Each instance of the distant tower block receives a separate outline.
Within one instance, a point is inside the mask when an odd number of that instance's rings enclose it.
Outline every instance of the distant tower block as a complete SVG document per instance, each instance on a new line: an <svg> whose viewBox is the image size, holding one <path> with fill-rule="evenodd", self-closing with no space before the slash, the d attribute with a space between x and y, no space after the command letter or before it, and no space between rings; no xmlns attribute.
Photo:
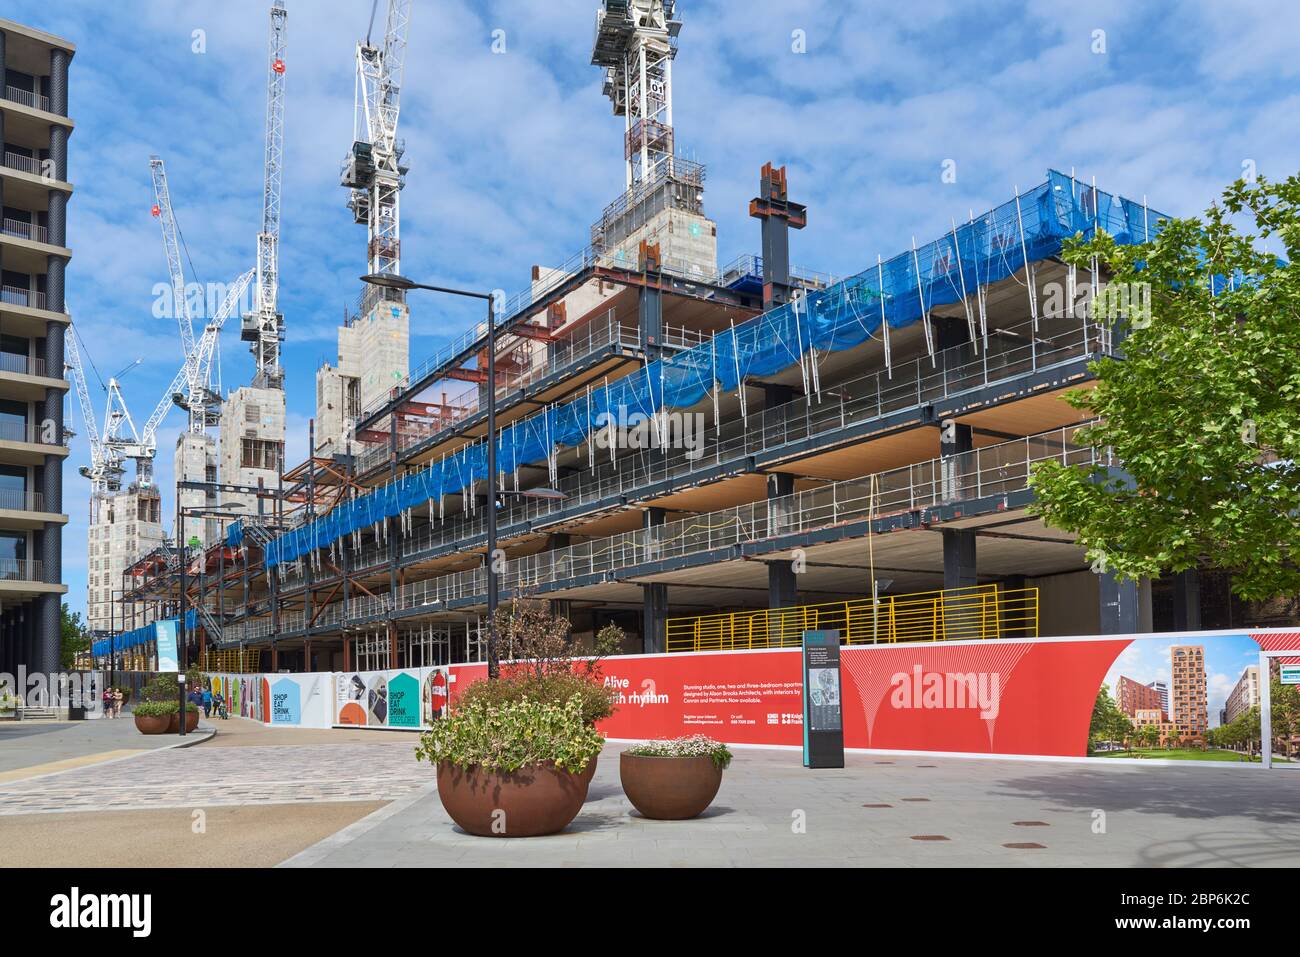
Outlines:
<svg viewBox="0 0 1300 957"><path fill-rule="evenodd" d="M350 320L338 329L338 366L323 365L317 372L316 454L327 455L346 453L357 415L391 395L393 389L405 387L409 370L409 312L406 303L387 299L374 302L367 314Z"/></svg>
<svg viewBox="0 0 1300 957"><path fill-rule="evenodd" d="M614 115L625 118L624 150L627 191L607 207L590 232L595 252L629 268L635 268L642 241L659 247L662 267L710 280L717 272L716 225L704 216L702 198L705 167L674 154L671 75L681 23L674 18L674 0L606 0L598 11L592 63L605 71L604 92L613 105Z"/></svg>
<svg viewBox="0 0 1300 957"><path fill-rule="evenodd" d="M261 481L266 489L277 489L284 463L285 445L285 394L282 388L263 388L244 386L235 390L228 396L221 419L220 450L220 473L222 483L254 487ZM258 513L258 497L254 494L227 492L220 497L222 506L239 501L245 506L239 513L255 518Z"/></svg>
<svg viewBox="0 0 1300 957"><path fill-rule="evenodd" d="M177 482L212 483L217 480L218 464L217 445L214 437L205 433L185 432L178 437L174 461L174 472ZM185 519L181 534L181 541L188 544L198 543L201 548L214 542L216 535L216 520L199 515L191 515ZM177 487L177 501L181 507L199 510L218 504L215 492L211 490Z"/></svg>

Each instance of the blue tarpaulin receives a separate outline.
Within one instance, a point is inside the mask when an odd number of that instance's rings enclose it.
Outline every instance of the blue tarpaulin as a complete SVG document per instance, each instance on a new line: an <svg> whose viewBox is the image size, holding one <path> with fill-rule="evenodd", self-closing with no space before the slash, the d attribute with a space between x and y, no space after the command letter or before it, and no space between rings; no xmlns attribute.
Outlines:
<svg viewBox="0 0 1300 957"><path fill-rule="evenodd" d="M822 352L850 349L877 335L885 322L893 330L916 324L935 307L960 302L977 288L1012 276L1027 264L1058 254L1066 237L1101 229L1123 245L1148 241L1163 216L1141 205L1094 189L1053 170L1045 183L940 237L820 291L809 291L802 300L783 305L668 358L646 364L643 369L582 396L506 426L497 436L498 469L509 475L525 464L544 462L555 447L576 447L612 418L617 421L697 404L717 386L730 392L745 378L775 374L799 361L812 349ZM267 568L298 558L413 507L463 490L486 477L486 446L480 441L432 463L425 469L342 504L323 517L274 539L266 548Z"/></svg>

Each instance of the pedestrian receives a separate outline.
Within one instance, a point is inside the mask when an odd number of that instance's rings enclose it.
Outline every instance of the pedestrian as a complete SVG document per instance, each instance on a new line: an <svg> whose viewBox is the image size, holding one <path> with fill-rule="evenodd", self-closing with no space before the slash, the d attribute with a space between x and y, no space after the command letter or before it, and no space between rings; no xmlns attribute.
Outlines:
<svg viewBox="0 0 1300 957"><path fill-rule="evenodd" d="M114 688L113 694L112 716L115 718L120 716L124 702L124 696L120 688Z"/></svg>
<svg viewBox="0 0 1300 957"><path fill-rule="evenodd" d="M213 699L211 690L205 686L202 692L201 698L202 702L202 706L205 718L211 718Z"/></svg>
<svg viewBox="0 0 1300 957"><path fill-rule="evenodd" d="M103 712L105 717L110 719L115 717L114 710L113 688L105 688L102 698Z"/></svg>

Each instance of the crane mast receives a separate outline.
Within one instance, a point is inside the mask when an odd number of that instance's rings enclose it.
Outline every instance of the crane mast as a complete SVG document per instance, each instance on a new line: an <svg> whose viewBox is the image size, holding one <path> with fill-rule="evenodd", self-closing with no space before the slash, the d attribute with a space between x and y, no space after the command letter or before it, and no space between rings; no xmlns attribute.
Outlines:
<svg viewBox="0 0 1300 957"><path fill-rule="evenodd" d="M278 251L281 211L281 186L283 169L286 31L287 11L282 0L276 0L270 10L269 54L265 140L262 226L257 238L256 282L254 311L243 318L240 339L250 342L255 364L254 387L283 389L283 370L279 358L284 337L284 320L278 309Z"/></svg>
<svg viewBox="0 0 1300 957"><path fill-rule="evenodd" d="M400 96L412 0L388 0L385 33L382 46L372 45L369 35L356 46L356 78L354 120L354 142L344 165L340 184L350 190L349 206L357 223L368 225L367 261L369 274L400 274L400 195L407 169L402 163L404 145L397 137L400 108ZM401 295L387 290L388 296Z"/></svg>

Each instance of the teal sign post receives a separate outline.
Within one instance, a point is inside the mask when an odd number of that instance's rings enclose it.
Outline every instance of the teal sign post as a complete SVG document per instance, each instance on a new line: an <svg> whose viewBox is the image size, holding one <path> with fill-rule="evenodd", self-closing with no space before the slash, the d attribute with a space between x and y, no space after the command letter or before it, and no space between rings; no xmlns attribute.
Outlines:
<svg viewBox="0 0 1300 957"><path fill-rule="evenodd" d="M803 744L804 767L812 768L844 768L844 757L839 632L835 630L823 631L804 631L803 636Z"/></svg>
<svg viewBox="0 0 1300 957"><path fill-rule="evenodd" d="M1279 665L1279 677L1281 685L1300 685L1300 665Z"/></svg>
<svg viewBox="0 0 1300 957"><path fill-rule="evenodd" d="M158 672L178 673L179 669L177 639L177 620L162 620L154 623L156 642L158 666Z"/></svg>

